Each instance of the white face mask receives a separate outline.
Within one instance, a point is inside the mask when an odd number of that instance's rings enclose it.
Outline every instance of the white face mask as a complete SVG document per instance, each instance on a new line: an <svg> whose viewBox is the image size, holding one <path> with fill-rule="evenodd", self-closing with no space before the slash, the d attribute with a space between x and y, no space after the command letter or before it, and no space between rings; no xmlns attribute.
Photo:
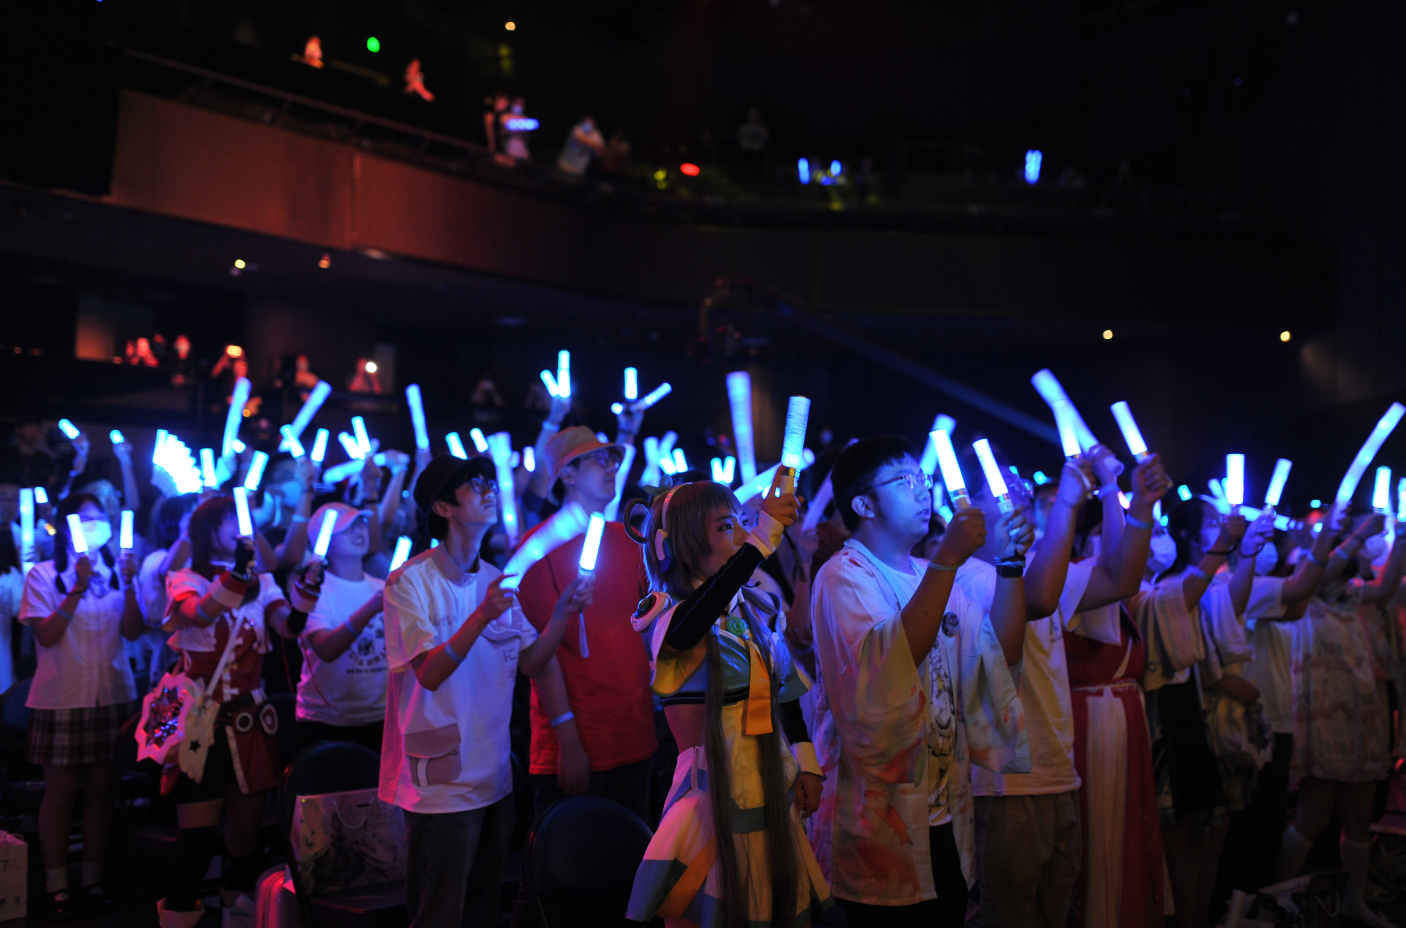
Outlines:
<svg viewBox="0 0 1406 928"><path fill-rule="evenodd" d="M1175 560L1176 554L1176 543L1169 535L1162 533L1156 533L1151 537L1148 565L1154 574L1159 574L1169 568Z"/></svg>
<svg viewBox="0 0 1406 928"><path fill-rule="evenodd" d="M1266 543L1256 555L1255 572L1256 576L1266 576L1277 566L1279 557L1277 548L1271 543Z"/></svg>
<svg viewBox="0 0 1406 928"><path fill-rule="evenodd" d="M84 520L82 524L84 538L90 553L97 551L107 544L113 535L110 524L104 520L94 520L90 521Z"/></svg>

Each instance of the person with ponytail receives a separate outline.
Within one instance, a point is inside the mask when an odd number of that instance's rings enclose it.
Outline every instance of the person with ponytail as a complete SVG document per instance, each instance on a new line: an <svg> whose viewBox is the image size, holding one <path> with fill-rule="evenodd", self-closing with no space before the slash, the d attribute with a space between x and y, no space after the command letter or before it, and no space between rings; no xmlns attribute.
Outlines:
<svg viewBox="0 0 1406 928"><path fill-rule="evenodd" d="M26 704L32 712L26 761L43 767L45 788L38 821L40 848L44 863L49 919L75 915L74 894L69 891L67 859L71 821L80 786L84 793L82 882L76 898L90 907L111 904L102 884L102 864L111 827L115 753L122 724L135 712L136 688L121 640L137 639L144 628L134 582L137 564L130 551L115 561L107 547L113 529L98 499L86 494L73 494L61 501L55 516L55 559L33 565L25 583L18 619L34 631L38 663ZM81 520L85 554L78 554L69 535L71 514Z"/></svg>
<svg viewBox="0 0 1406 928"><path fill-rule="evenodd" d="M800 818L817 810L823 781L798 700L811 683L792 660L782 635L769 631L772 597L752 598L743 587L798 515L795 495L769 490L750 533L741 519L741 507L729 488L716 482L679 484L656 495L649 505L642 544L652 591L633 617L636 629L644 634L651 657L652 690L660 696L680 753L661 822L637 872L627 916L642 923L661 916L667 925L700 925L736 928L805 926L832 900L805 834Z"/></svg>
<svg viewBox="0 0 1406 928"><path fill-rule="evenodd" d="M270 650L270 630L289 640L297 640L317 602L321 583L320 563L290 578L291 596L285 596L271 575L254 570L255 550L250 538L241 537L233 498L218 496L204 501L191 515L187 533L190 546L190 566L170 571L167 578L167 608L162 628L171 633L168 644L181 655L180 670L218 705L211 739L192 738L179 746L180 764L167 763L161 789L175 801L180 834L167 897L157 903L161 928L194 928L203 914L198 891L220 843L217 827L224 812L224 845L230 859L223 873L222 898L228 906L250 893L263 866L258 836L269 789L276 784L281 770L275 740L279 717L261 689L263 655Z"/></svg>

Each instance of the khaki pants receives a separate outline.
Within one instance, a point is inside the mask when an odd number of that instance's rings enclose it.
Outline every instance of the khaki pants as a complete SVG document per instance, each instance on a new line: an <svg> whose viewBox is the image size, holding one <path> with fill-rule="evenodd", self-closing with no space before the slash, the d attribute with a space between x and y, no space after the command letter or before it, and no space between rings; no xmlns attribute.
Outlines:
<svg viewBox="0 0 1406 928"><path fill-rule="evenodd" d="M978 882L980 889L971 924L984 928L1038 928L1064 928L1080 868L1082 856L1079 806L1077 790L1063 793L1028 796L979 797L975 799Z"/></svg>

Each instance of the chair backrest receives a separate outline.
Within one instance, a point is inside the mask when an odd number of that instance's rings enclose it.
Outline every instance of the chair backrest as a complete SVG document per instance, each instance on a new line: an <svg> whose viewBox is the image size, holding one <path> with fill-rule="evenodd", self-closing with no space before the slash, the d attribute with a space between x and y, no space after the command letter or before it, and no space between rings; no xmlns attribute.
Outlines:
<svg viewBox="0 0 1406 928"><path fill-rule="evenodd" d="M26 705L32 682L32 677L16 682L0 699L0 727L11 732L24 732L28 730L31 719L31 711Z"/></svg>
<svg viewBox="0 0 1406 928"><path fill-rule="evenodd" d="M285 771L280 785L279 800L279 812L283 833L290 834L298 796L313 795L373 788L379 784L380 755L364 746L342 742L320 742L299 753Z"/></svg>
<svg viewBox="0 0 1406 928"><path fill-rule="evenodd" d="M632 812L616 802L599 797L573 796L559 800L542 813L534 825L524 848L524 876L532 893L543 899L563 901L628 897L636 874L652 835L649 827Z"/></svg>

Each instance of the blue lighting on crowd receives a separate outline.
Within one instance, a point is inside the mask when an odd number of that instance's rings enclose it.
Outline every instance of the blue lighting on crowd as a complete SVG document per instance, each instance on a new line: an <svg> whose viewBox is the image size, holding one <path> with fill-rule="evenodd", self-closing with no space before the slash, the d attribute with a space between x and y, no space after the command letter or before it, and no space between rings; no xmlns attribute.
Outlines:
<svg viewBox="0 0 1406 928"><path fill-rule="evenodd" d="M1024 177L1028 184L1036 184L1039 180L1043 156L1041 150L1029 150L1025 153L1024 172Z"/></svg>

